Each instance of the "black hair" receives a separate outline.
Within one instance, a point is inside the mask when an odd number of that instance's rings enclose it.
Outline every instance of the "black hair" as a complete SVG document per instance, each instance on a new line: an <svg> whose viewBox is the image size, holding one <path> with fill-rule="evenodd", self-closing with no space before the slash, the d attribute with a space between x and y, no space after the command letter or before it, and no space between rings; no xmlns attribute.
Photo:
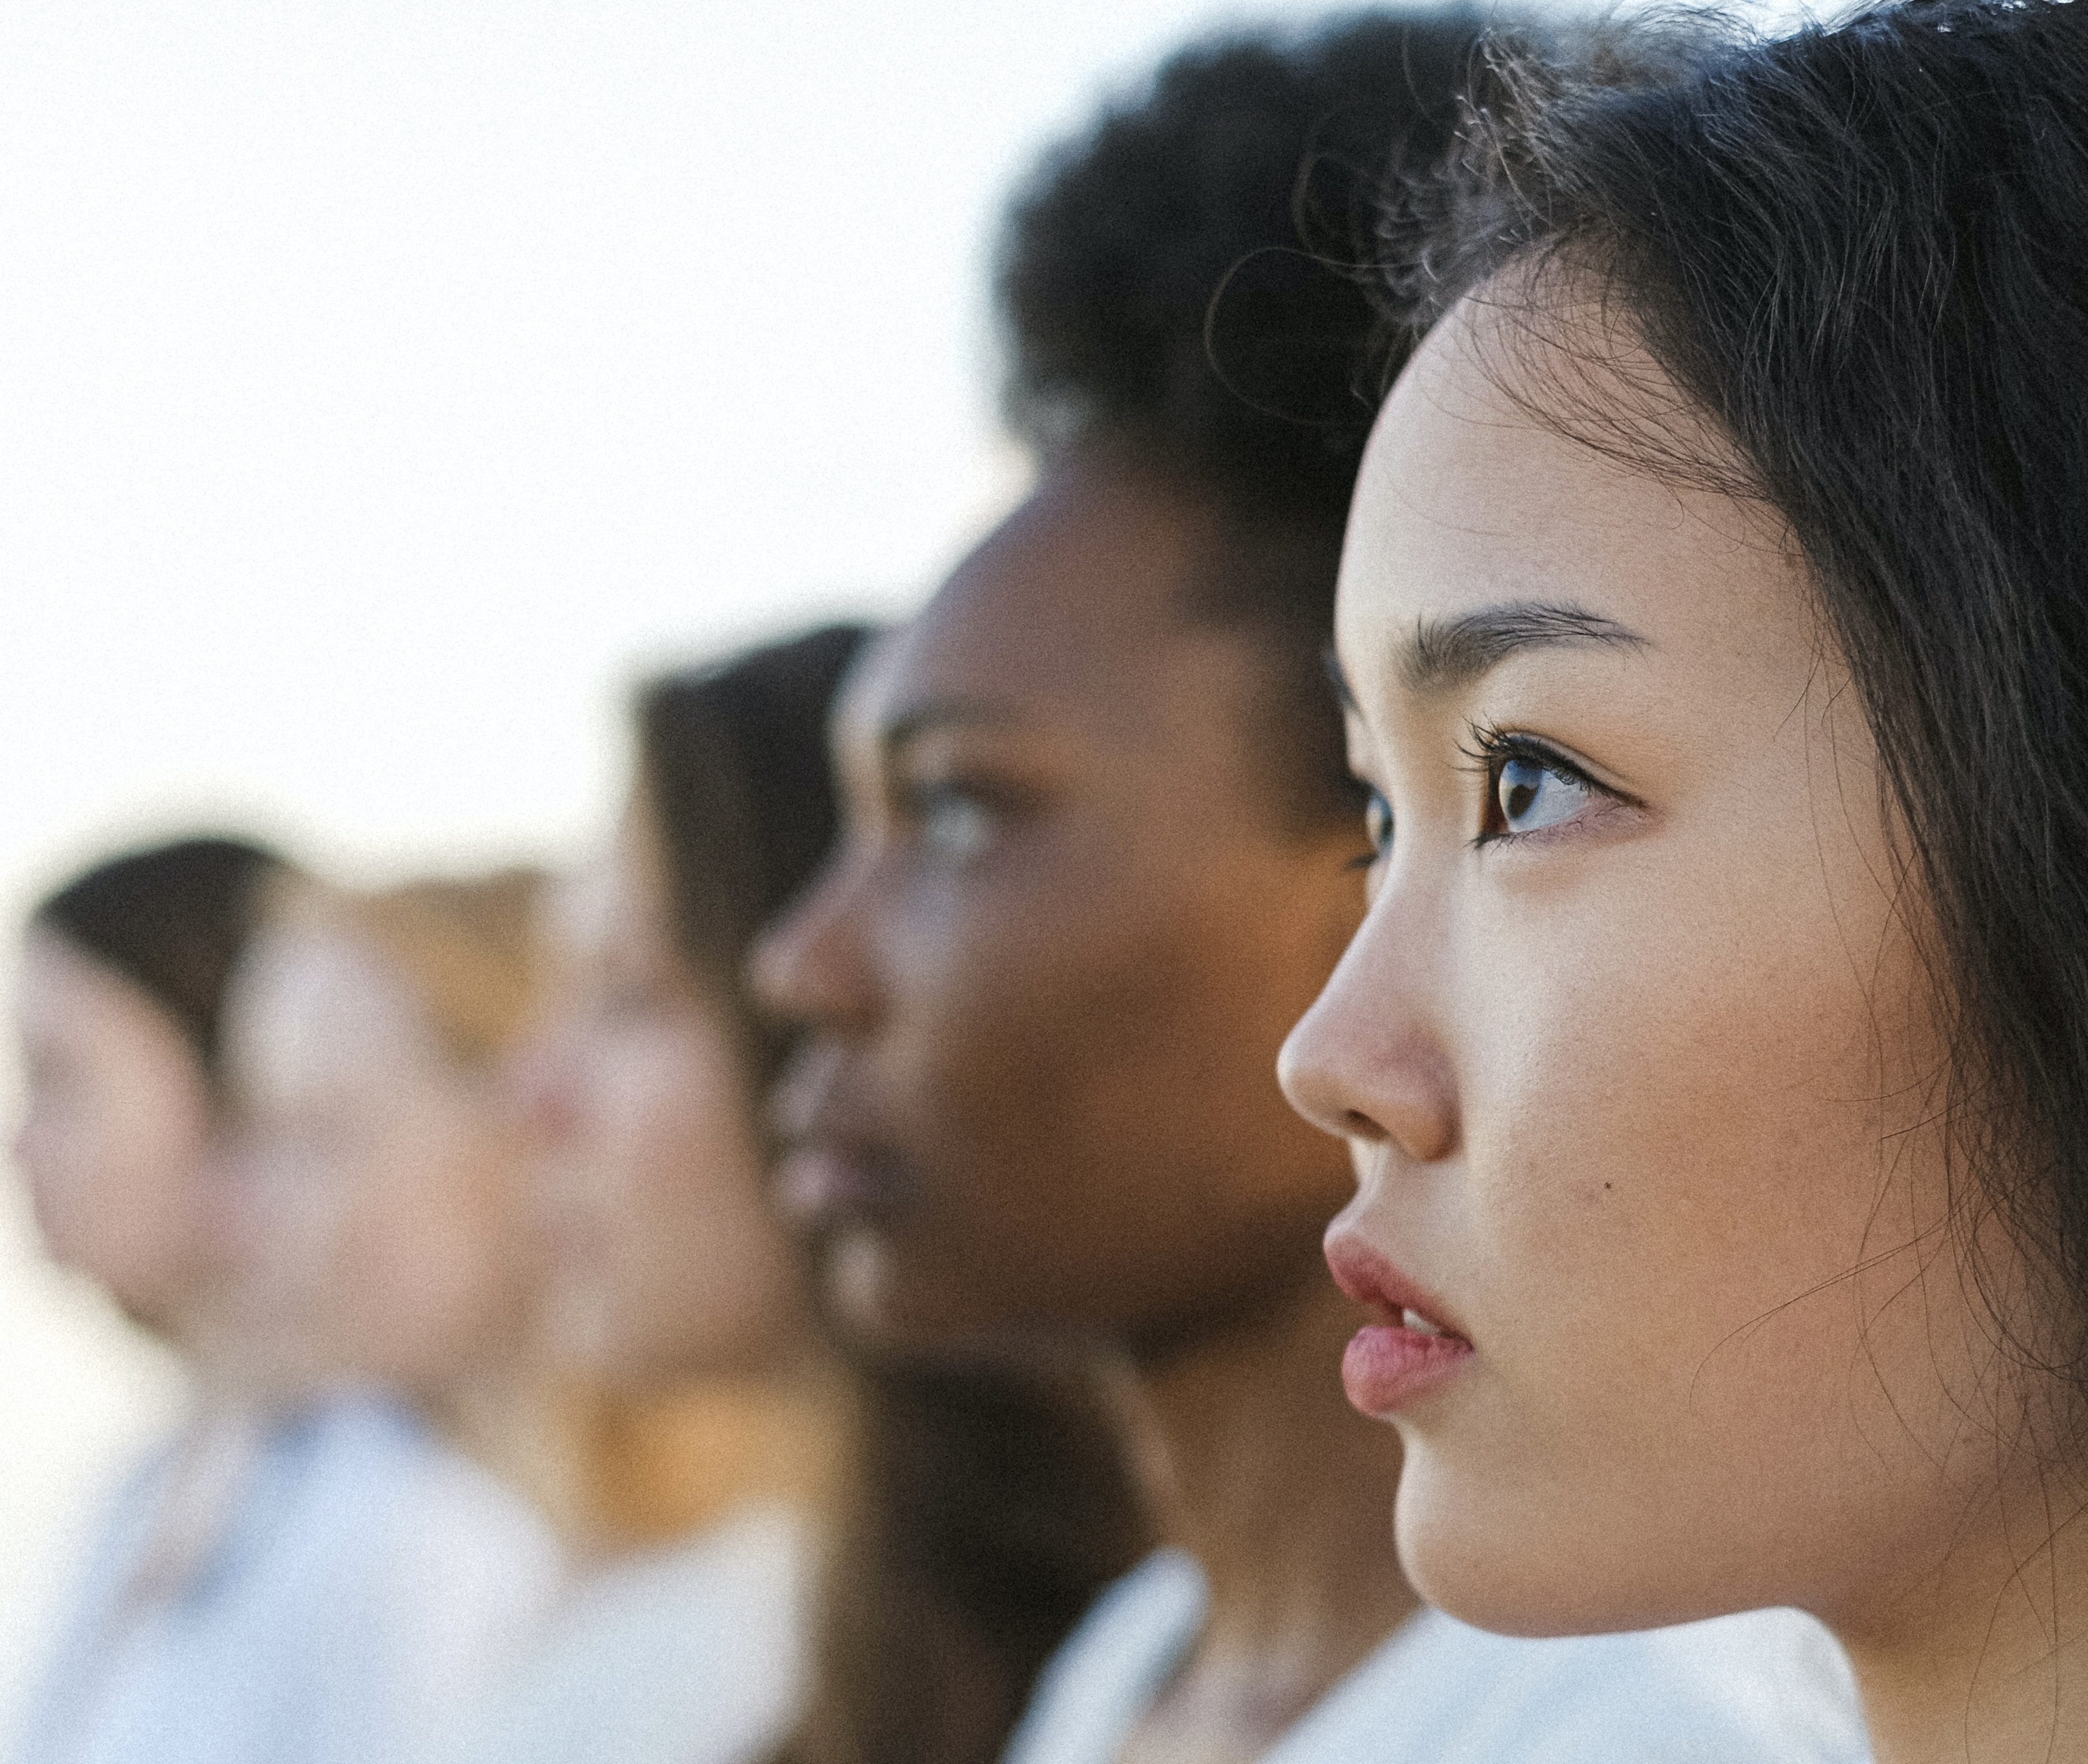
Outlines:
<svg viewBox="0 0 2088 1764"><path fill-rule="evenodd" d="M259 921L263 883L284 867L276 854L242 838L208 837L186 839L122 854L87 871L44 899L31 914L31 923L61 935L71 946L139 987L186 1037L208 1077L217 1077L222 1008L228 981Z"/></svg>
<svg viewBox="0 0 2088 1764"><path fill-rule="evenodd" d="M1474 291L1555 333L1558 299L1619 318L1703 420L1694 440L1652 395L1602 413L1581 396L1536 398L1569 433L1658 473L1679 473L1766 501L1789 524L1874 731L1913 879L1931 905L1953 1055L1939 1099L1952 1146L2053 1289L2029 1330L1996 1313L2015 1347L2079 1384L2088 1370L2088 1150L2074 1118L2088 1085L2088 794L2071 764L2088 738L2088 7L2046 0L1919 0L1764 43L1687 23L1593 71L1513 60L1473 116L1446 182L1394 212L1389 255L1409 324Z"/></svg>
<svg viewBox="0 0 2088 1764"><path fill-rule="evenodd" d="M862 624L833 624L715 663L665 675L644 684L635 702L640 785L658 835L680 946L695 974L733 1009L759 1079L768 1077L783 1052L785 1038L751 1010L741 967L756 935L813 875L835 837L837 806L827 751L828 713L848 668L871 632Z"/></svg>
<svg viewBox="0 0 2088 1764"><path fill-rule="evenodd" d="M1354 274L1385 180L1400 166L1430 163L1448 146L1482 28L1478 12L1455 6L1357 15L1308 31L1228 32L1180 50L1129 99L1108 105L1085 133L1048 155L1011 207L999 253L996 293L1010 360L1003 400L1012 426L1042 457L1098 447L1197 500L1222 523L1191 612L1265 636L1277 670L1267 710L1287 727L1281 760L1287 791L1313 816L1353 813L1335 707L1322 672L1346 514L1384 374L1403 360L1409 340L1380 329L1367 277Z"/></svg>
<svg viewBox="0 0 2088 1764"><path fill-rule="evenodd" d="M813 1686L798 1732L772 1764L991 1764L1001 1757L1044 1665L1094 1599L1154 1546L1156 1534L1114 1406L1095 1378L1076 1369L913 1356L853 1355L861 1388L855 1474L828 1549Z"/></svg>

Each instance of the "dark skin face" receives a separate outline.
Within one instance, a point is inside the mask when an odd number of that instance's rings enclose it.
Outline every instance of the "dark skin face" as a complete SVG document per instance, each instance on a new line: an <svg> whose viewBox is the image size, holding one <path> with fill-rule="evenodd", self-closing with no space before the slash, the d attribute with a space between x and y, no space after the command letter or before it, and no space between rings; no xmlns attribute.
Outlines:
<svg viewBox="0 0 2088 1764"><path fill-rule="evenodd" d="M776 1008L813 1026L778 1102L795 1147L781 1177L785 1202L826 1234L830 1292L849 1323L881 1339L948 1347L1038 1329L1106 1339L1153 1355L1324 1280L1318 1240L1352 1186L1345 1154L1287 1109L1273 1073L1283 1037L1331 971L1363 911L1359 824L1286 804L1281 759L1256 742L1270 666L1256 633L1197 623L1184 609L1219 532L1198 507L1097 459L1065 465L961 566L926 610L866 662L841 705L836 740L846 803L844 841L825 874L756 952L755 978Z"/></svg>

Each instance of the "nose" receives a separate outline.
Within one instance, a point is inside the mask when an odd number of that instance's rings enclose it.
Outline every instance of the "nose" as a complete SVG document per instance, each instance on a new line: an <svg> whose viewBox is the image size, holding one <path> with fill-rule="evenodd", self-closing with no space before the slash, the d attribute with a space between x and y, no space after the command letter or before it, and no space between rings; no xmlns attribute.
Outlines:
<svg viewBox="0 0 2088 1764"><path fill-rule="evenodd" d="M1455 1075L1433 1021L1426 951L1440 943L1388 911L1390 897L1380 894L1319 997L1286 1039L1278 1059L1278 1081L1294 1110L1325 1132L1354 1141L1392 1146L1410 1159L1432 1162L1453 1154L1460 1138Z"/></svg>
<svg viewBox="0 0 2088 1764"><path fill-rule="evenodd" d="M793 1025L845 1031L862 1027L874 1014L876 988L862 931L871 870L867 857L844 846L807 889L758 937L746 964L749 983L764 1008Z"/></svg>

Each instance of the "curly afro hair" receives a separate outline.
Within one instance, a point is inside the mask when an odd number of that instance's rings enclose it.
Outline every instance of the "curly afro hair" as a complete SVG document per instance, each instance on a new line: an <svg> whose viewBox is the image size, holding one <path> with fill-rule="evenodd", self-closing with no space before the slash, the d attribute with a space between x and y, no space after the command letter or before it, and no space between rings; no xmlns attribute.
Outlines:
<svg viewBox="0 0 2088 1764"><path fill-rule="evenodd" d="M1246 629L1267 648L1273 668L1256 727L1275 759L1281 791L1307 823L1354 812L1336 709L1323 672L1346 512L1380 394L1411 348L1412 332L1387 327L1368 265L1381 259L1373 228L1386 188L1401 173L1428 168L1448 149L1485 28L1478 11L1454 6L1355 15L1304 31L1229 32L1178 51L1143 87L1046 156L1011 205L999 258L996 293L1009 362L1003 404L1011 427L1045 460L1098 448L1209 508L1220 533L1187 614Z"/></svg>
<svg viewBox="0 0 2088 1764"><path fill-rule="evenodd" d="M1367 277L1350 268L1375 258L1370 226L1387 183L1400 168L1431 165L1448 148L1483 25L1476 11L1445 10L1364 15L1305 32L1226 33L1179 51L1131 101L1111 104L1084 135L1050 152L1012 205L999 255L997 293L1010 353L1004 407L1016 432L1043 455L1103 439L1259 517L1341 520L1380 387L1404 358L1406 338L1384 333Z"/></svg>

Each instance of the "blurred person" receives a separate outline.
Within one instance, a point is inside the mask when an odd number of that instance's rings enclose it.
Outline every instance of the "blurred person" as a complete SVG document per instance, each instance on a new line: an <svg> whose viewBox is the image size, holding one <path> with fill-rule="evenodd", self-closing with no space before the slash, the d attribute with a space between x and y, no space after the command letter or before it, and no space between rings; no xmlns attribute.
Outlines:
<svg viewBox="0 0 2088 1764"><path fill-rule="evenodd" d="M501 1065L532 1004L531 919L541 878L511 871L473 880L426 881L360 894L299 877L277 880L227 996L226 1070L236 1114L231 1158L238 1200L228 1223L240 1262L244 1326L270 1345L273 1380L306 1393L312 1411L370 1438L379 1462L296 1515L314 1549L344 1532L357 1538L355 1561L301 1596L326 1601L323 1663L297 1732L276 1754L306 1759L407 1759L437 1753L473 1715L542 1622L563 1585L565 1559L553 1518L570 1500L574 1436L567 1402L530 1350L540 1270L517 1135L501 1088Z"/></svg>
<svg viewBox="0 0 2088 1764"><path fill-rule="evenodd" d="M49 1255L96 1282L130 1320L193 1357L213 1339L213 1303L221 1297L223 1265L212 1225L207 1166L219 1111L220 1031L225 983L251 931L257 892L281 860L246 841L201 837L126 854L97 866L46 898L32 914L20 948L15 1006L25 1078L24 1109L13 1148L18 1168L28 1180L38 1229Z"/></svg>
<svg viewBox="0 0 2088 1764"><path fill-rule="evenodd" d="M98 1284L124 1314L178 1354L190 1380L190 1408L177 1433L129 1477L101 1518L49 1668L32 1696L19 1740L24 1758L149 1757L156 1695L170 1689L158 1670L161 1629L174 1623L218 1549L258 1444L250 1401L224 1299L227 1270L215 1221L215 1157L222 1124L221 1025L226 982L253 930L260 893L282 860L247 840L204 837L123 854L96 866L49 896L32 913L21 945L15 1004L24 1066L24 1107L13 1149L47 1252Z"/></svg>
<svg viewBox="0 0 2088 1764"><path fill-rule="evenodd" d="M1320 1233L1351 1187L1346 1155L1289 1112L1273 1076L1283 1034L1330 972L1363 911L1359 808L1323 666L1346 512L1371 410L1356 394L1376 318L1364 290L1303 248L1367 212L1391 160L1431 161L1445 146L1479 30L1470 14L1369 17L1299 34L1231 36L1191 47L1046 165L1013 208L999 286L1014 355L1010 406L1041 467L1037 490L854 676L837 720L845 831L822 880L764 940L756 971L777 1010L811 1026L784 1085L785 1194L823 1231L828 1300L862 1336L923 1350L1038 1336L1107 1347L1133 1370L1170 1544L1110 1590L1051 1665L1008 1756L1021 1764L1247 1761L1838 1760L1864 1756L1845 1666L1824 1632L1791 1612L1668 1633L1539 1643L1491 1637L1421 1606L1387 1545L1399 1453L1345 1405L1331 1369L1357 1318L1320 1263Z"/></svg>
<svg viewBox="0 0 2088 1764"><path fill-rule="evenodd" d="M751 1004L740 972L747 944L822 861L835 820L824 734L832 691L866 632L831 627L649 683L636 700L637 778L613 843L563 892L548 922L550 987L540 1026L518 1064L552 1250L542 1322L556 1359L603 1390L582 1499L588 1571L477 1748L486 1758L745 1760L788 1745L800 1759L982 1764L996 1753L1035 1666L1138 1539L1106 1431L1077 1424L1093 1400L1059 1381L985 1369L840 1364L814 1318L800 1250L769 1209L761 1096L788 1043Z"/></svg>
<svg viewBox="0 0 2088 1764"><path fill-rule="evenodd" d="M811 1575L843 1419L841 1389L811 1328L798 1253L769 1210L756 1094L772 1037L748 1011L737 978L737 947L816 862L832 828L832 800L821 739L831 687L862 633L842 626L648 683L636 701L637 779L612 841L550 897L540 922L546 985L533 1029L511 1063L549 1257L537 1325L552 1360L596 1391L571 1522L581 1568L569 1597L474 1748L489 1759L751 1760L778 1744L798 1709L805 1675Z"/></svg>
<svg viewBox="0 0 2088 1764"><path fill-rule="evenodd" d="M386 1504L418 1475L422 1454L411 1435L371 1405L313 1401L306 1368L242 1299L237 1258L229 1252L241 1223L233 1145L241 1132L233 1091L238 974L293 872L268 853L237 841L195 840L114 859L53 897L35 914L24 949L20 1000L30 1100L18 1150L53 1252L103 1278L123 1307L174 1342L195 1373L195 1410L176 1441L134 1477L110 1513L51 1669L32 1705L18 1754L30 1763L353 1759L374 1754L367 1706L383 1692L364 1648L357 1595L392 1521Z"/></svg>

